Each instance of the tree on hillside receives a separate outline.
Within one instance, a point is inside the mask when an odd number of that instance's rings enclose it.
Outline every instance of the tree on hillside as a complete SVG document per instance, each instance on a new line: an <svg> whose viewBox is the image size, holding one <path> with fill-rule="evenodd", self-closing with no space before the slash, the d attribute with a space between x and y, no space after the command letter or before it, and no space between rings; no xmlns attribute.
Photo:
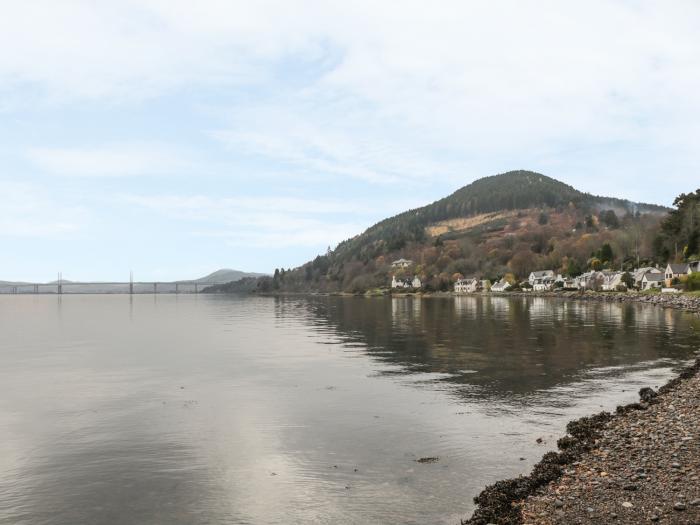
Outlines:
<svg viewBox="0 0 700 525"><path fill-rule="evenodd" d="M571 258L567 260L566 272L567 276L572 277L580 275L584 272L584 266L575 258Z"/></svg>
<svg viewBox="0 0 700 525"><path fill-rule="evenodd" d="M620 227L620 222L614 210L606 210L601 212L599 216L599 220L609 228L612 229L616 229Z"/></svg>
<svg viewBox="0 0 700 525"><path fill-rule="evenodd" d="M700 252L700 188L693 193L679 195L674 201L675 210L671 211L661 224L659 233L654 240L654 253L663 260L676 259L687 259L698 256Z"/></svg>
<svg viewBox="0 0 700 525"><path fill-rule="evenodd" d="M599 257L602 263L611 263L614 258L612 247L608 242L602 245L599 253Z"/></svg>
<svg viewBox="0 0 700 525"><path fill-rule="evenodd" d="M509 266L515 275L522 277L529 275L529 273L535 270L535 256L530 250L522 250L515 253L509 262Z"/></svg>

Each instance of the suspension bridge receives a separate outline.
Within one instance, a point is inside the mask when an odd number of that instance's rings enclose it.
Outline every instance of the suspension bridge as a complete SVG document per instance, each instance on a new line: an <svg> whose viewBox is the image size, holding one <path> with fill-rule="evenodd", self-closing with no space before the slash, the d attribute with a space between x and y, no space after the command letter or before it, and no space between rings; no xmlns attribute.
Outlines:
<svg viewBox="0 0 700 525"><path fill-rule="evenodd" d="M22 282L4 283L0 282L0 294L132 294L157 294L164 293L177 294L184 293L195 294L199 293L209 286L224 284L228 281L169 281L134 281L132 273L128 281L92 281L94 282L64 280L60 272L56 281L45 283Z"/></svg>

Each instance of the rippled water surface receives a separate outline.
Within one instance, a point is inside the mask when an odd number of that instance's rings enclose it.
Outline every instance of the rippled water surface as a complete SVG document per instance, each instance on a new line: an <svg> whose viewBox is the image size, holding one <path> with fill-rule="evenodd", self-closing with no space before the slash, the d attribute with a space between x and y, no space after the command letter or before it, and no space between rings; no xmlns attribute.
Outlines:
<svg viewBox="0 0 700 525"><path fill-rule="evenodd" d="M386 523L456 523L472 511L472 499L486 483L528 471L563 431L567 420L635 399L638 387L662 384L700 345L700 320L689 314L647 306L496 297L410 298L244 298L200 295L106 296L1 296L0 307L0 524ZM438 457L435 463L416 462L421 457Z"/></svg>

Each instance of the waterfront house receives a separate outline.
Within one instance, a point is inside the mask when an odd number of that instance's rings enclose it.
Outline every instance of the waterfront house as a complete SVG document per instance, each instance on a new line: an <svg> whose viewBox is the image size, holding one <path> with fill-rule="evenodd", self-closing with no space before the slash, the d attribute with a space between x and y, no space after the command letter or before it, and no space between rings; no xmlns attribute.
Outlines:
<svg viewBox="0 0 700 525"><path fill-rule="evenodd" d="M678 263L680 264L668 263L664 273L666 287L671 287L673 283L671 282L675 279L681 279L685 278L692 273L691 266L687 263Z"/></svg>
<svg viewBox="0 0 700 525"><path fill-rule="evenodd" d="M418 276L414 276L413 278L396 278L396 276L392 276L391 288L422 288L422 283Z"/></svg>
<svg viewBox="0 0 700 525"><path fill-rule="evenodd" d="M661 288L664 284L664 274L660 273L647 272L643 277L641 283L641 290L647 290L653 288Z"/></svg>
<svg viewBox="0 0 700 525"><path fill-rule="evenodd" d="M574 278L574 281L576 288L581 289L585 289L586 287L586 283L588 279L593 272L586 272L580 275L579 275Z"/></svg>
<svg viewBox="0 0 700 525"><path fill-rule="evenodd" d="M626 285L622 279L625 272L604 272L604 279L601 288L604 291L615 291L621 288L627 289Z"/></svg>
<svg viewBox="0 0 700 525"><path fill-rule="evenodd" d="M562 288L565 290L575 290L579 288L577 279L573 277L563 279Z"/></svg>
<svg viewBox="0 0 700 525"><path fill-rule="evenodd" d="M529 284L531 285L534 291L543 291L550 290L553 286L556 280L556 276L552 270L545 270L539 271L531 272L528 279Z"/></svg>
<svg viewBox="0 0 700 525"><path fill-rule="evenodd" d="M603 284L605 281L605 273L598 271L591 271L583 274L577 278L578 284L578 288L584 290L589 290L598 291L602 289Z"/></svg>
<svg viewBox="0 0 700 525"><path fill-rule="evenodd" d="M490 287L491 292L504 292L511 288L511 284L503 279L501 279L501 280L494 284Z"/></svg>
<svg viewBox="0 0 700 525"><path fill-rule="evenodd" d="M404 259L405 258L401 258L397 260L396 260L391 263L392 268L406 268L411 266L414 264L412 260Z"/></svg>
<svg viewBox="0 0 700 525"><path fill-rule="evenodd" d="M540 284L546 281L554 282L555 278L555 273L551 270L544 270L542 271L535 271L530 273L528 280L529 284L534 288L536 284Z"/></svg>
<svg viewBox="0 0 700 525"><path fill-rule="evenodd" d="M468 278L464 279L460 279L455 282L454 289L455 293L473 293L480 290L481 286L480 281L474 278Z"/></svg>
<svg viewBox="0 0 700 525"><path fill-rule="evenodd" d="M641 289L642 285L642 279L646 273L657 273L659 274L664 273L660 269L653 267L644 267L633 270L632 276L634 280L634 285L637 289Z"/></svg>

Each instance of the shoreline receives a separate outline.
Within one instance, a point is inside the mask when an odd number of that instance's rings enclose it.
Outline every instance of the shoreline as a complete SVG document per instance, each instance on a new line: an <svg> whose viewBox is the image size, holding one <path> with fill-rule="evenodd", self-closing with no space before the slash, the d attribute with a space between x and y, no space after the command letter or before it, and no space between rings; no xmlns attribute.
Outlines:
<svg viewBox="0 0 700 525"><path fill-rule="evenodd" d="M434 298L445 297L501 297L505 298L514 297L534 297L583 301L610 302L633 302L677 309L693 313L700 313L700 295L691 295L684 293L674 294L627 292L560 291L528 292L517 291L519 292L483 292L467 293L445 292L420 292L371 294L367 293L360 294L341 292L290 292L255 294L261 296L280 297L289 296L348 297L362 297L370 299L374 298L395 297Z"/></svg>
<svg viewBox="0 0 700 525"><path fill-rule="evenodd" d="M687 452L686 441L697 448L687 453L696 464L696 471L690 466L688 482L677 477L679 473L685 473L686 468L676 462L677 453L670 453L672 440L660 445L655 432L662 434L667 428L666 411L687 398L691 419L700 417L700 351L695 351L695 361L656 391L646 386L639 391L640 401L617 407L615 413L603 412L571 421L566 425L566 434L557 441L557 450L546 453L529 474L497 482L486 487L474 500L477 506L470 518L461 521L461 525L544 525L578 523L642 523L647 522L700 524L700 453L698 436L682 437L680 448ZM664 452L669 456L665 468L647 463L646 457L640 462L645 468L632 468L639 459L639 451ZM661 503L651 500L660 492L674 500ZM664 478L659 486L658 477L674 476L674 486ZM641 443L645 438L654 440L646 449ZM697 431L700 427L695 420L689 425ZM664 410L663 415L654 414L654 410ZM643 494L648 485L649 496ZM669 418L678 418L673 414Z"/></svg>

